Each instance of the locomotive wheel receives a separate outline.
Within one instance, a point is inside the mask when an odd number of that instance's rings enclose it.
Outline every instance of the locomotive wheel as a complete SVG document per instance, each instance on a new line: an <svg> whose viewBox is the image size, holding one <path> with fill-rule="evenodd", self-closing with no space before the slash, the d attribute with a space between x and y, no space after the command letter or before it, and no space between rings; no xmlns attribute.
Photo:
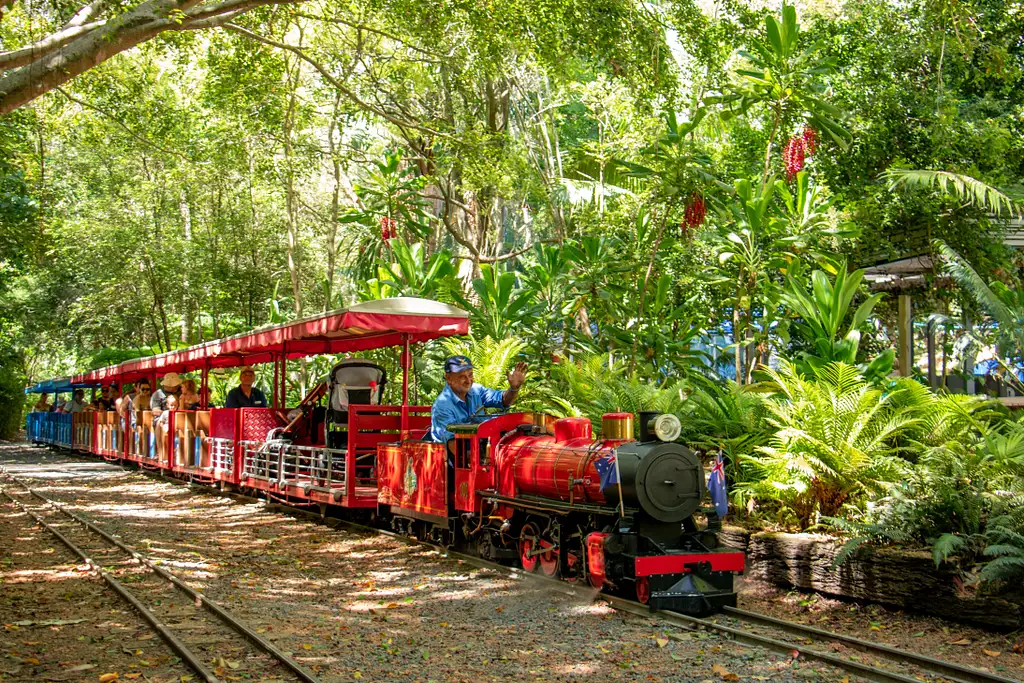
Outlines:
<svg viewBox="0 0 1024 683"><path fill-rule="evenodd" d="M559 563L559 550L547 550L539 555L541 570L543 574L549 577L554 577L558 575ZM554 545L548 540L540 540L540 548L549 548Z"/></svg>
<svg viewBox="0 0 1024 683"><path fill-rule="evenodd" d="M635 592L637 601L643 604L647 604L650 599L650 592L649 583L647 577L643 577L635 581Z"/></svg>
<svg viewBox="0 0 1024 683"><path fill-rule="evenodd" d="M536 572L538 565L538 559L540 556L531 554L539 538L539 533L536 527L531 523L527 523L523 528L520 535L519 547L521 564L524 570L530 572Z"/></svg>

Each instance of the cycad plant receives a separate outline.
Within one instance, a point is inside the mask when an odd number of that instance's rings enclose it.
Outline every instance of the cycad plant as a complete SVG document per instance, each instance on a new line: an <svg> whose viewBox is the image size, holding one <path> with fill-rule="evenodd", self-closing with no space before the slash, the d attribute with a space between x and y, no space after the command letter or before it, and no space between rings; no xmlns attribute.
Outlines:
<svg viewBox="0 0 1024 683"><path fill-rule="evenodd" d="M721 383L710 380L697 373L687 378L690 389L683 405L683 441L695 449L708 453L722 452L730 479L734 483L742 474L738 465L743 456L753 453L755 449L768 443L769 436L764 395L747 390L733 382Z"/></svg>
<svg viewBox="0 0 1024 683"><path fill-rule="evenodd" d="M589 417L597 433L600 428L602 415L611 412L629 412L637 415L645 410L680 414L686 388L681 382L666 386L627 370L624 364L612 366L608 354L586 354L574 361L564 361L552 367L552 379L558 389L551 401L562 409L558 411L562 416L579 415Z"/></svg>
<svg viewBox="0 0 1024 683"><path fill-rule="evenodd" d="M773 395L766 404L769 414L767 421L777 430L769 443L743 459L744 481L737 489L739 497L751 496L761 503L774 503L805 529L818 516L835 516L846 504L861 502L869 493L884 491L884 483L900 480L907 467L906 462L898 457L897 437L916 423L917 419L908 409L895 407L893 397L899 391L886 393L867 382L855 367L842 363L832 363L822 366L813 377L805 376L788 360L777 370L766 371L770 380L759 387Z"/></svg>

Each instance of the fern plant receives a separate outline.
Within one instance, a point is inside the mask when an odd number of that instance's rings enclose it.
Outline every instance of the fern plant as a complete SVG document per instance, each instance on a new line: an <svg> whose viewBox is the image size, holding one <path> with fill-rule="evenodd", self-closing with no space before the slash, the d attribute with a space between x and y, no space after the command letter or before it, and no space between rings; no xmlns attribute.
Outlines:
<svg viewBox="0 0 1024 683"><path fill-rule="evenodd" d="M766 371L770 381L760 387L774 396L767 402L768 422L777 429L767 445L745 459L744 491L761 502L773 502L786 508L805 529L817 515L835 516L845 505L861 501L870 493L883 493L885 483L903 479L908 464L898 456L897 437L916 424L917 419L910 410L893 406L896 391L887 393L873 387L850 365L839 363L824 364L812 378L802 375L792 363L786 361L779 369Z"/></svg>

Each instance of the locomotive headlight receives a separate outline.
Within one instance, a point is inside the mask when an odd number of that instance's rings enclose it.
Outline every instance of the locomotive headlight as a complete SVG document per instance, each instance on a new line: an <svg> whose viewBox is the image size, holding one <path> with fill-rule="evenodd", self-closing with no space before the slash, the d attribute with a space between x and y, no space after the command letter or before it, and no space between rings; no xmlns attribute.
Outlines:
<svg viewBox="0 0 1024 683"><path fill-rule="evenodd" d="M660 441L667 442L671 442L675 441L680 437L681 431L681 422L675 415L669 414L660 414L651 421L649 428Z"/></svg>

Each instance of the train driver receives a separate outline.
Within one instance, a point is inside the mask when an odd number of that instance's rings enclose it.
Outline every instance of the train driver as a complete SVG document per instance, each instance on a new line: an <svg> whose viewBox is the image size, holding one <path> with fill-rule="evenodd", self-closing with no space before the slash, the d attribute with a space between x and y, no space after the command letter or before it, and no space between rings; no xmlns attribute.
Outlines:
<svg viewBox="0 0 1024 683"><path fill-rule="evenodd" d="M469 424L483 422L488 418L479 414L483 408L507 408L514 404L524 380L527 369L526 363L520 361L507 376L509 389L502 391L488 388L474 382L473 365L467 356L454 356L447 359L444 366L446 385L434 403L431 411L432 419L429 440L445 444L455 436L446 428L452 424Z"/></svg>

